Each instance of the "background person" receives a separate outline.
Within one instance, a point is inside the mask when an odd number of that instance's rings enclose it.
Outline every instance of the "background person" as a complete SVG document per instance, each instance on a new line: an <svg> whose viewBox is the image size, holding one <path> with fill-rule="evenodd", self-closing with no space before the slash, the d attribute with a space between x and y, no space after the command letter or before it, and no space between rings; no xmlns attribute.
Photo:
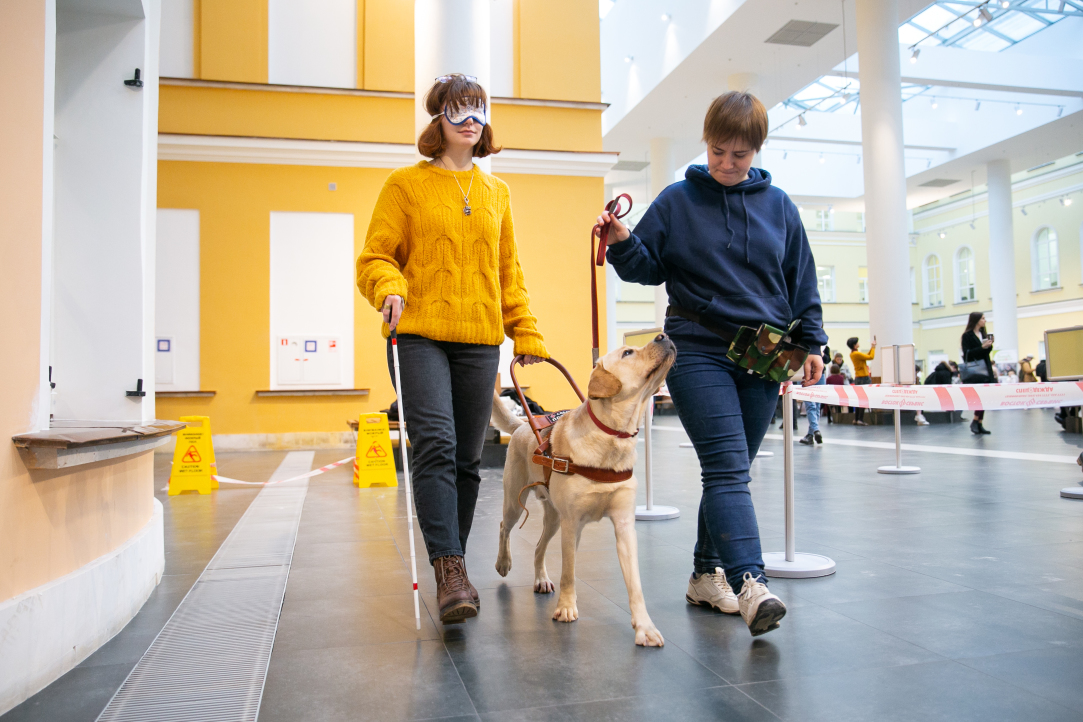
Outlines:
<svg viewBox="0 0 1083 722"><path fill-rule="evenodd" d="M871 373L867 362L875 358L876 344L876 338L873 337L870 353L866 354L858 350L859 337L852 337L846 342L851 351L850 355L854 368L854 385L866 385L871 383ZM854 425L866 426L864 419L865 408L856 407Z"/></svg>
<svg viewBox="0 0 1083 722"><path fill-rule="evenodd" d="M475 167L472 159L498 152L486 115L487 95L475 79L456 74L439 78L424 97L432 119L417 141L421 154L433 159L393 171L383 187L372 215L364 249L357 261L357 286L364 297L384 314L384 335L397 328L405 412L413 448L412 471L418 519L436 579L441 622L455 623L478 614L478 594L467 577L464 554L480 486L479 468L485 433L488 428L501 344L506 332L514 341L514 350L533 364L549 355L530 309L517 253L507 184ZM390 340L386 357L394 381Z"/></svg>
<svg viewBox="0 0 1083 722"><path fill-rule="evenodd" d="M842 352L835 352L833 359L833 363L838 366L842 375L846 378L849 384L853 381L853 377L849 369L845 364Z"/></svg>
<svg viewBox="0 0 1083 722"><path fill-rule="evenodd" d="M969 315L967 326L961 338L961 347L964 363L981 362L986 370L985 374L971 375L961 381L966 384L996 383L991 360L991 352L994 338L986 333L986 320L983 313L975 311ZM984 410L976 410L969 429L976 435L991 434L983 427Z"/></svg>
<svg viewBox="0 0 1083 722"><path fill-rule="evenodd" d="M812 445L815 443L822 444L823 440L819 424L823 405L817 403L805 401L806 415L808 419L808 433L799 442L804 445ZM830 350L826 345L822 354L823 361L825 370L831 358ZM816 385L821 385L826 384L827 378L827 373L821 373Z"/></svg>
<svg viewBox="0 0 1083 722"><path fill-rule="evenodd" d="M740 611L754 636L775 629L786 608L767 588L757 522L748 486L750 465L769 426L780 383L747 372L726 357L732 336L742 327L756 328L765 323L785 330L795 318L802 320L794 339L812 349L804 365L805 385L815 385L822 373L821 346L826 343L813 256L796 207L785 193L771 185L771 175L750 165L768 133L768 114L760 101L746 92L730 92L713 100L705 118L703 139L707 142L708 164L689 166L684 180L663 189L638 223L635 235L605 212L599 221L612 220L607 257L623 280L648 285L665 283L670 302L665 327L679 352L666 381L680 418L699 457L703 486L693 572L685 599L729 613Z"/></svg>
<svg viewBox="0 0 1083 722"><path fill-rule="evenodd" d="M1031 362L1033 361L1033 355L1028 355L1019 363L1019 381L1025 383L1032 383L1037 381L1037 378Z"/></svg>

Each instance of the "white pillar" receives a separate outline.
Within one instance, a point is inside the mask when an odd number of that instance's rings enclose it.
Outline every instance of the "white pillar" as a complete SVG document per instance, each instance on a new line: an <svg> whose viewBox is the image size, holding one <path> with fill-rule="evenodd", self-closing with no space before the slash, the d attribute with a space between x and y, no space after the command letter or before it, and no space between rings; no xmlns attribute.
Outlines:
<svg viewBox="0 0 1083 722"><path fill-rule="evenodd" d="M991 329L996 335L997 362L1013 363L1018 360L1018 326L1012 207L1011 174L1009 160L996 160L987 164L989 239L989 260L993 321Z"/></svg>
<svg viewBox="0 0 1083 722"><path fill-rule="evenodd" d="M881 346L913 343L912 318L908 269L910 264L908 245L900 67L898 43L898 0L856 0L857 43L860 60L861 105L870 331Z"/></svg>
<svg viewBox="0 0 1083 722"><path fill-rule="evenodd" d="M490 32L491 0L415 0L414 28L415 39L415 139L432 119L424 107L424 96L439 75L458 73L475 76L489 94L491 85ZM474 160L480 169L489 172L492 164L487 158Z"/></svg>
<svg viewBox="0 0 1083 722"><path fill-rule="evenodd" d="M652 138L650 142L650 164L649 169L651 200L652 202L666 187L674 182L674 175L676 170L671 138ZM665 284L654 287L655 326L664 327L665 313L668 302L668 295Z"/></svg>

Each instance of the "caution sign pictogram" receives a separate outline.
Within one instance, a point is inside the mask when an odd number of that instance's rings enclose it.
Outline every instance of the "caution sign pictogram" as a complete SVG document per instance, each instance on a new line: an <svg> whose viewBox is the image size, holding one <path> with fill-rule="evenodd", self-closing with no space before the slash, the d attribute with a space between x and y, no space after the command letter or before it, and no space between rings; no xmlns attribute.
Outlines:
<svg viewBox="0 0 1083 722"><path fill-rule="evenodd" d="M186 463L199 463L202 459L195 445L190 445L188 449L182 458L182 461Z"/></svg>
<svg viewBox="0 0 1083 722"><path fill-rule="evenodd" d="M359 414L356 461L354 467L354 484L359 487L394 487L398 485L396 468L393 453L388 420L386 414L380 413Z"/></svg>

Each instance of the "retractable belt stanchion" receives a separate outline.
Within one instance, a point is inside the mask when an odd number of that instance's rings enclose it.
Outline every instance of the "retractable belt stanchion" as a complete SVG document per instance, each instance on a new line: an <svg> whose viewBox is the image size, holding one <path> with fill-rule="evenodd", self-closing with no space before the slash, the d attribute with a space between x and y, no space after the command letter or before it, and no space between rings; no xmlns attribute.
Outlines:
<svg viewBox="0 0 1083 722"><path fill-rule="evenodd" d="M652 395L646 406L644 438L645 448L645 484L646 506L636 506L636 520L660 520L671 519L679 517L680 513L678 508L669 506L654 506L653 501L652 458L652 433L655 399Z"/></svg>
<svg viewBox="0 0 1083 722"><path fill-rule="evenodd" d="M829 558L821 555L796 552L795 528L793 435L793 407L792 386L788 384L784 390L783 402L784 478L785 538L785 552L763 553L766 575L770 577L785 578L808 578L825 576L835 573L835 562Z"/></svg>
<svg viewBox="0 0 1083 722"><path fill-rule="evenodd" d="M877 469L878 473L895 475L916 474L921 472L920 468L916 466L904 466L901 462L901 408L894 408L894 420L896 462L895 466L882 466ZM894 380L897 385L901 382L900 347L896 345L891 347L893 351L894 365Z"/></svg>

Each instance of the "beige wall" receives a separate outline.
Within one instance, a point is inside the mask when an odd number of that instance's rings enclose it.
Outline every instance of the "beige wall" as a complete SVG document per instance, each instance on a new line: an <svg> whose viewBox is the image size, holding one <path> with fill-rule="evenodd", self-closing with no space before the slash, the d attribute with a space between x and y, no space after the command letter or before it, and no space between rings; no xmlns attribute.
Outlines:
<svg viewBox="0 0 1083 722"><path fill-rule="evenodd" d="M42 258L43 116L45 84L46 4L37 0L3 0L0 4L0 118L0 264L0 337L8 340L0 360L0 602L69 573L123 544L148 522L153 512L153 467L151 454L79 467L76 472L29 472L9 437L33 430L39 379Z"/></svg>

